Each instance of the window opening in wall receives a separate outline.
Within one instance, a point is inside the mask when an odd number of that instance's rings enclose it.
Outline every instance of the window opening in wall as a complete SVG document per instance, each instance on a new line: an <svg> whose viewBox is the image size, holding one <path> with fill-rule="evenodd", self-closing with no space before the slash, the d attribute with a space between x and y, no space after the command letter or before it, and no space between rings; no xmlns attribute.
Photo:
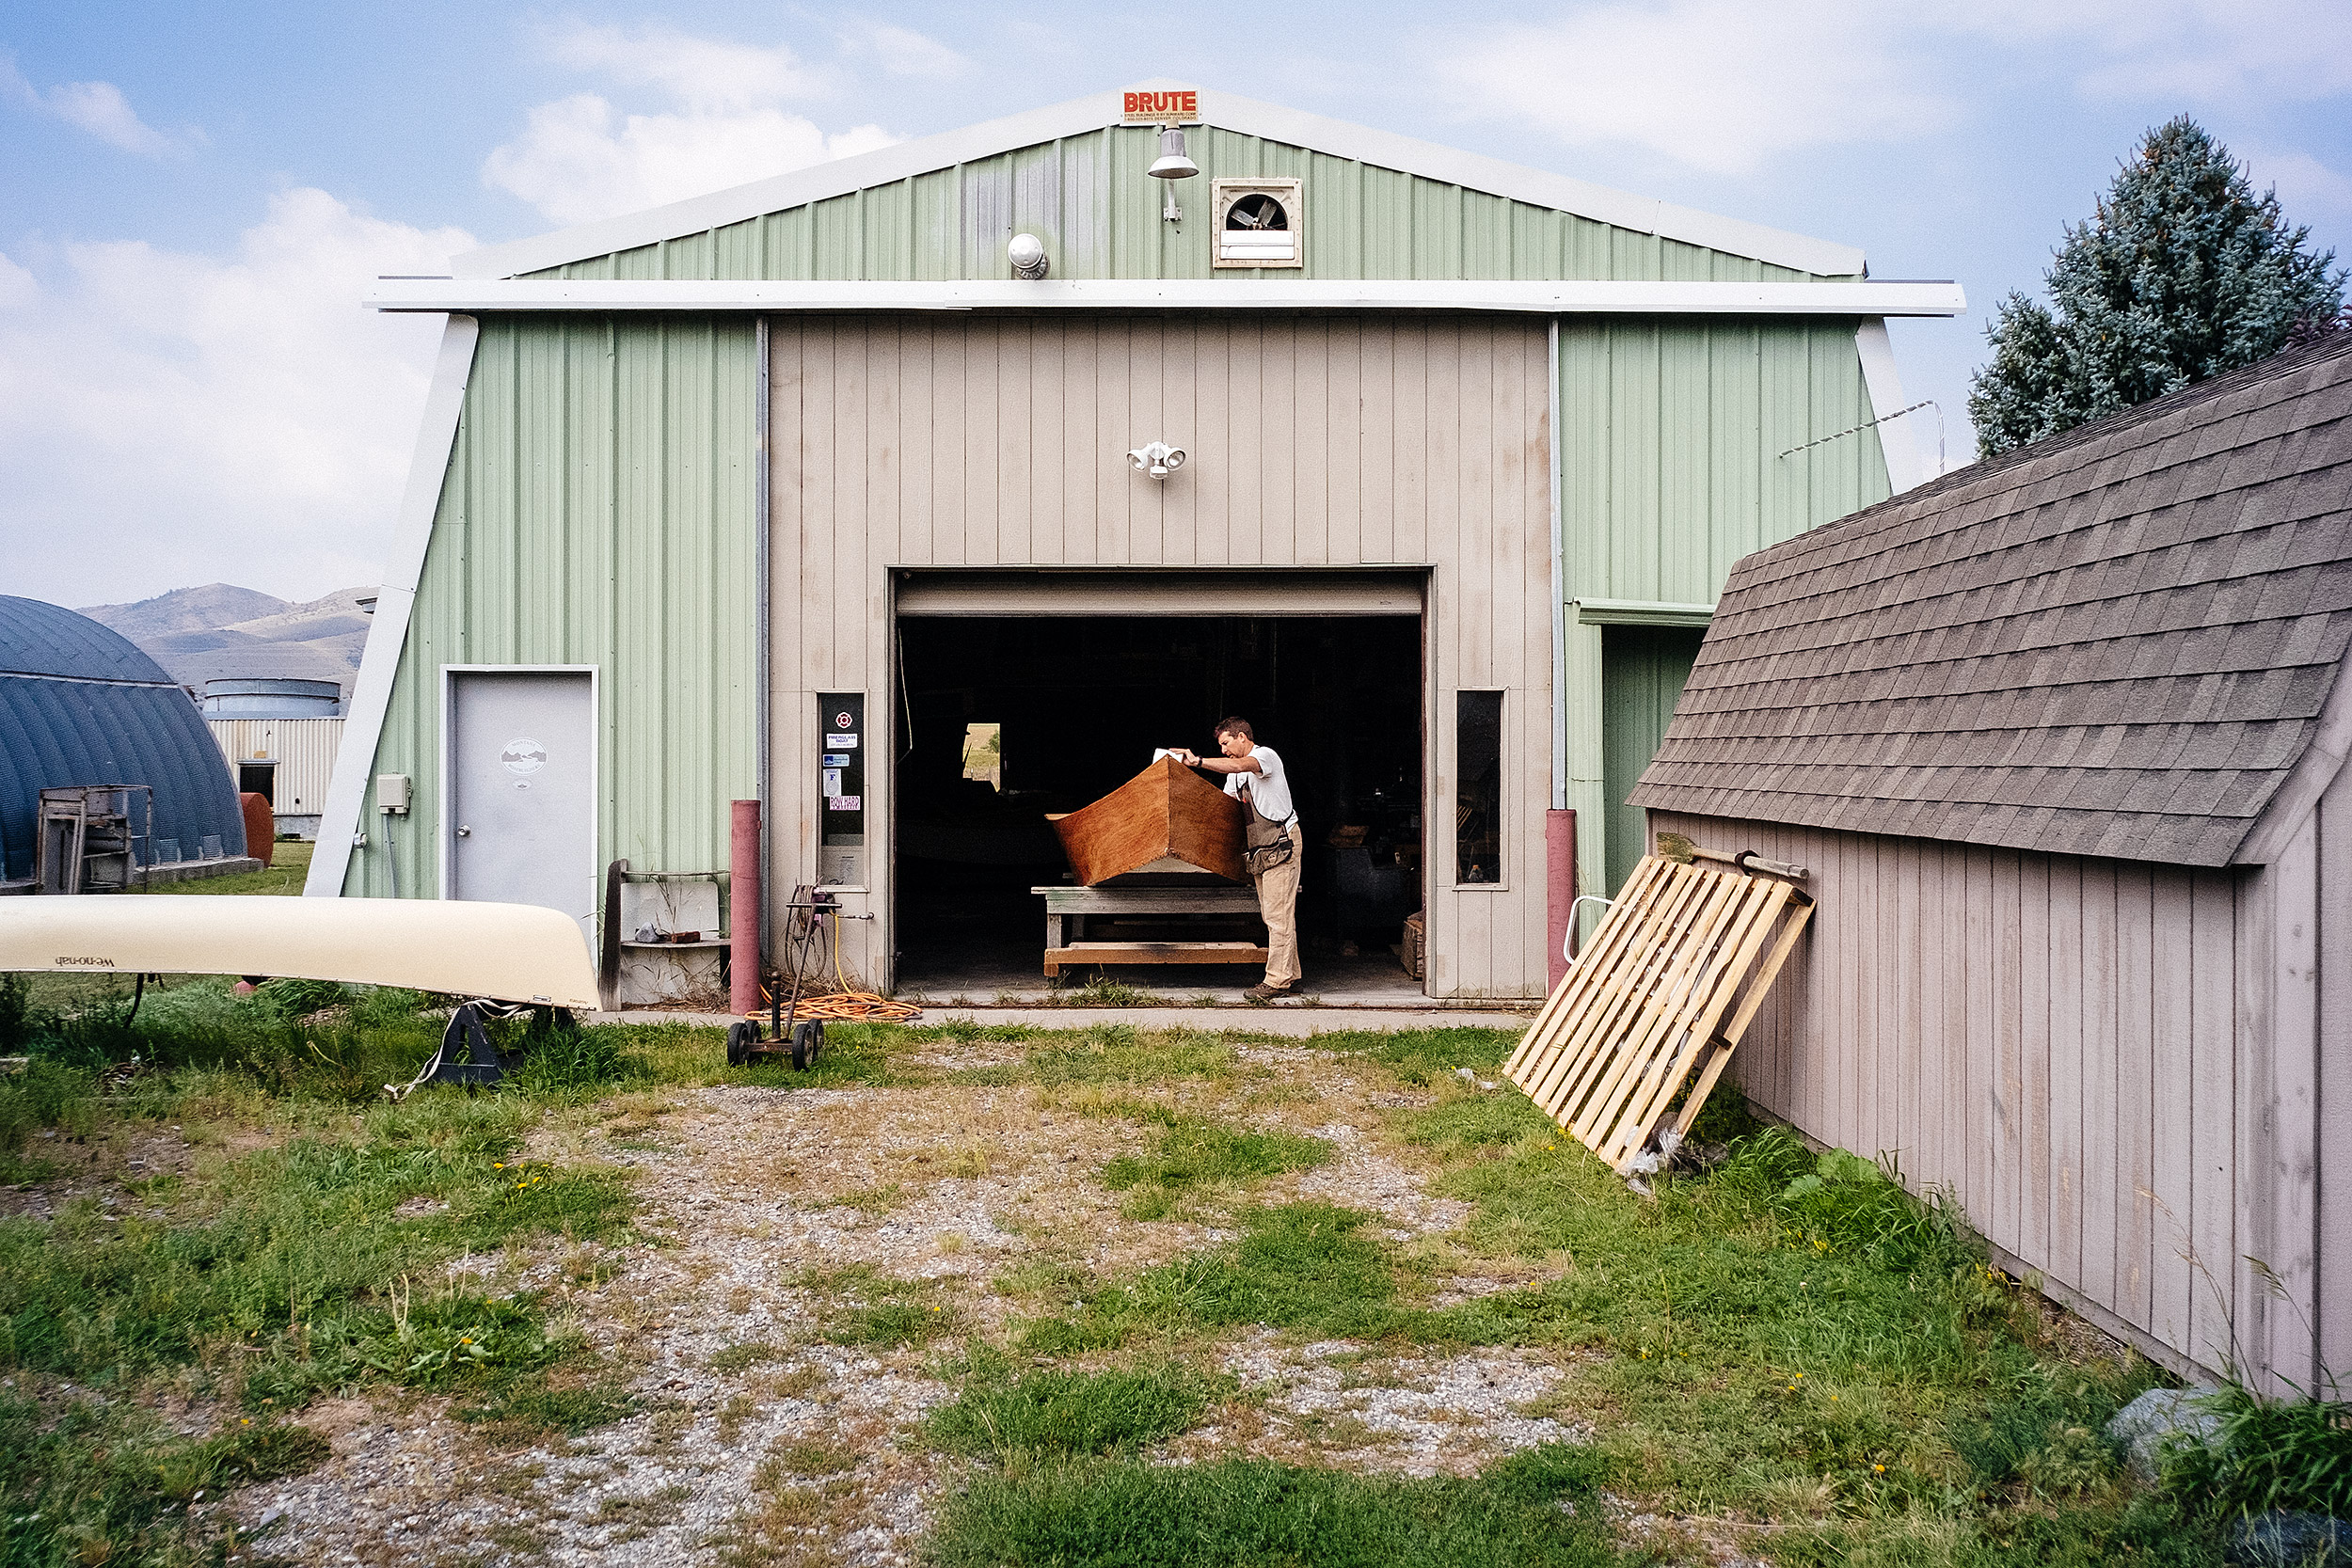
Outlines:
<svg viewBox="0 0 2352 1568"><path fill-rule="evenodd" d="M1002 726L1000 722L977 722L966 725L962 759L964 779L982 782L1000 793L1003 789Z"/></svg>
<svg viewBox="0 0 2352 1568"><path fill-rule="evenodd" d="M1458 885L1493 885L1502 883L1502 691L1457 691L1455 763L1457 788L1455 806L1455 879Z"/></svg>
<svg viewBox="0 0 2352 1568"><path fill-rule="evenodd" d="M275 764L244 763L238 766L238 788L241 793L257 793L274 804Z"/></svg>

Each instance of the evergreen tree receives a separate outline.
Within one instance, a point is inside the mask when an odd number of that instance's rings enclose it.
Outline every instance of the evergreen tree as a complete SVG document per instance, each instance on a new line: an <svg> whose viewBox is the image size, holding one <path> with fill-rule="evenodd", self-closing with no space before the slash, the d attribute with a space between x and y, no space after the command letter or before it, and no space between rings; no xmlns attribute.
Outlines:
<svg viewBox="0 0 2352 1568"><path fill-rule="evenodd" d="M1968 404L1983 456L2057 434L2277 353L2301 325L2334 320L2343 307L2344 270L2330 268L2335 253L2306 250L2308 229L2285 225L2274 192L2255 193L2247 169L2193 120L2183 116L2149 133L2087 223L2070 228L2047 276L2050 308L2014 292L2000 303L1986 332L1994 356L1973 377Z"/></svg>

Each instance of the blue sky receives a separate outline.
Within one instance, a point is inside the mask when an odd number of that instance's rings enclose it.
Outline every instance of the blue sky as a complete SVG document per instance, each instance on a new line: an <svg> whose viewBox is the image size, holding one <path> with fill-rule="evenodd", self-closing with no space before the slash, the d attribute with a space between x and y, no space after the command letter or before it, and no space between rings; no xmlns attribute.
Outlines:
<svg viewBox="0 0 2352 1568"><path fill-rule="evenodd" d="M791 8L733 4L543 8L416 2L399 8L107 4L17 8L0 20L0 590L83 605L227 579L298 599L373 579L406 467L436 326L360 312L357 292L376 272L436 270L449 254L1155 75L1183 78L1866 248L1875 277L1958 277L1973 303L1962 321L1895 324L1906 391L1942 403L1954 464L1974 451L1963 406L1991 303L2011 289L2035 290L2064 224L2081 219L2142 130L2186 110L2223 138L2324 246L2352 255L2352 7L2342 0L1616 0L1478 8L1219 6Z"/></svg>

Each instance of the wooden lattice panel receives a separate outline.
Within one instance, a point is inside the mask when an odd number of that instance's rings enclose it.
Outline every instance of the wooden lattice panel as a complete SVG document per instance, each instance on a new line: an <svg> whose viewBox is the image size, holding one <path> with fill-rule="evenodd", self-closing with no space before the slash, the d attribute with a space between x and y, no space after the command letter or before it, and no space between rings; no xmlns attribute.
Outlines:
<svg viewBox="0 0 2352 1568"><path fill-rule="evenodd" d="M1592 940L1548 1001L1507 1063L1506 1073L1566 1131L1623 1175L1663 1124L1677 1093L1690 1086L1675 1126L1686 1133L1812 914L1812 899L1788 880L1673 861L1652 855L1641 860Z"/></svg>

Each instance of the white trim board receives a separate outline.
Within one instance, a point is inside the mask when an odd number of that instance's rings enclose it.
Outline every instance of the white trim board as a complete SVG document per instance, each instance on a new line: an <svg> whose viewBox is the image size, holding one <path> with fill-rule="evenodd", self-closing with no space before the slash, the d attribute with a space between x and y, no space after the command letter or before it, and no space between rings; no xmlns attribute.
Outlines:
<svg viewBox="0 0 2352 1568"><path fill-rule="evenodd" d="M1820 275L1860 276L1866 261L1860 248L1683 207L1403 135L1202 87L1203 120L1216 127L1469 188L1714 250ZM1120 90L1109 90L644 211L468 252L452 260L453 271L464 277L508 277L691 234L1024 148L1116 126L1122 121ZM1158 79L1134 85L1146 90L1196 85Z"/></svg>
<svg viewBox="0 0 2352 1568"><path fill-rule="evenodd" d="M1863 317L1880 321L1888 316L1950 317L1967 308L1963 288L1951 281L1773 282L1587 280L1562 282L1266 279L861 282L659 280L547 280L381 278L363 296L363 304L380 311L522 312L734 311L773 313L863 311L1256 310L1494 311L1548 314L1658 314ZM1878 375L1866 346L1863 362L1875 403L1883 380L1892 376L1891 347Z"/></svg>
<svg viewBox="0 0 2352 1568"><path fill-rule="evenodd" d="M320 833L304 888L305 896L341 896L363 807L459 421L479 334L479 323L469 315L452 314L446 325L395 525L392 545L322 815Z"/></svg>
<svg viewBox="0 0 2352 1568"><path fill-rule="evenodd" d="M1932 477L1927 473L1915 430L1891 418L1907 406L1891 341L1883 315L1865 318L1857 327L1857 350L1887 470L1891 494L1900 494Z"/></svg>

